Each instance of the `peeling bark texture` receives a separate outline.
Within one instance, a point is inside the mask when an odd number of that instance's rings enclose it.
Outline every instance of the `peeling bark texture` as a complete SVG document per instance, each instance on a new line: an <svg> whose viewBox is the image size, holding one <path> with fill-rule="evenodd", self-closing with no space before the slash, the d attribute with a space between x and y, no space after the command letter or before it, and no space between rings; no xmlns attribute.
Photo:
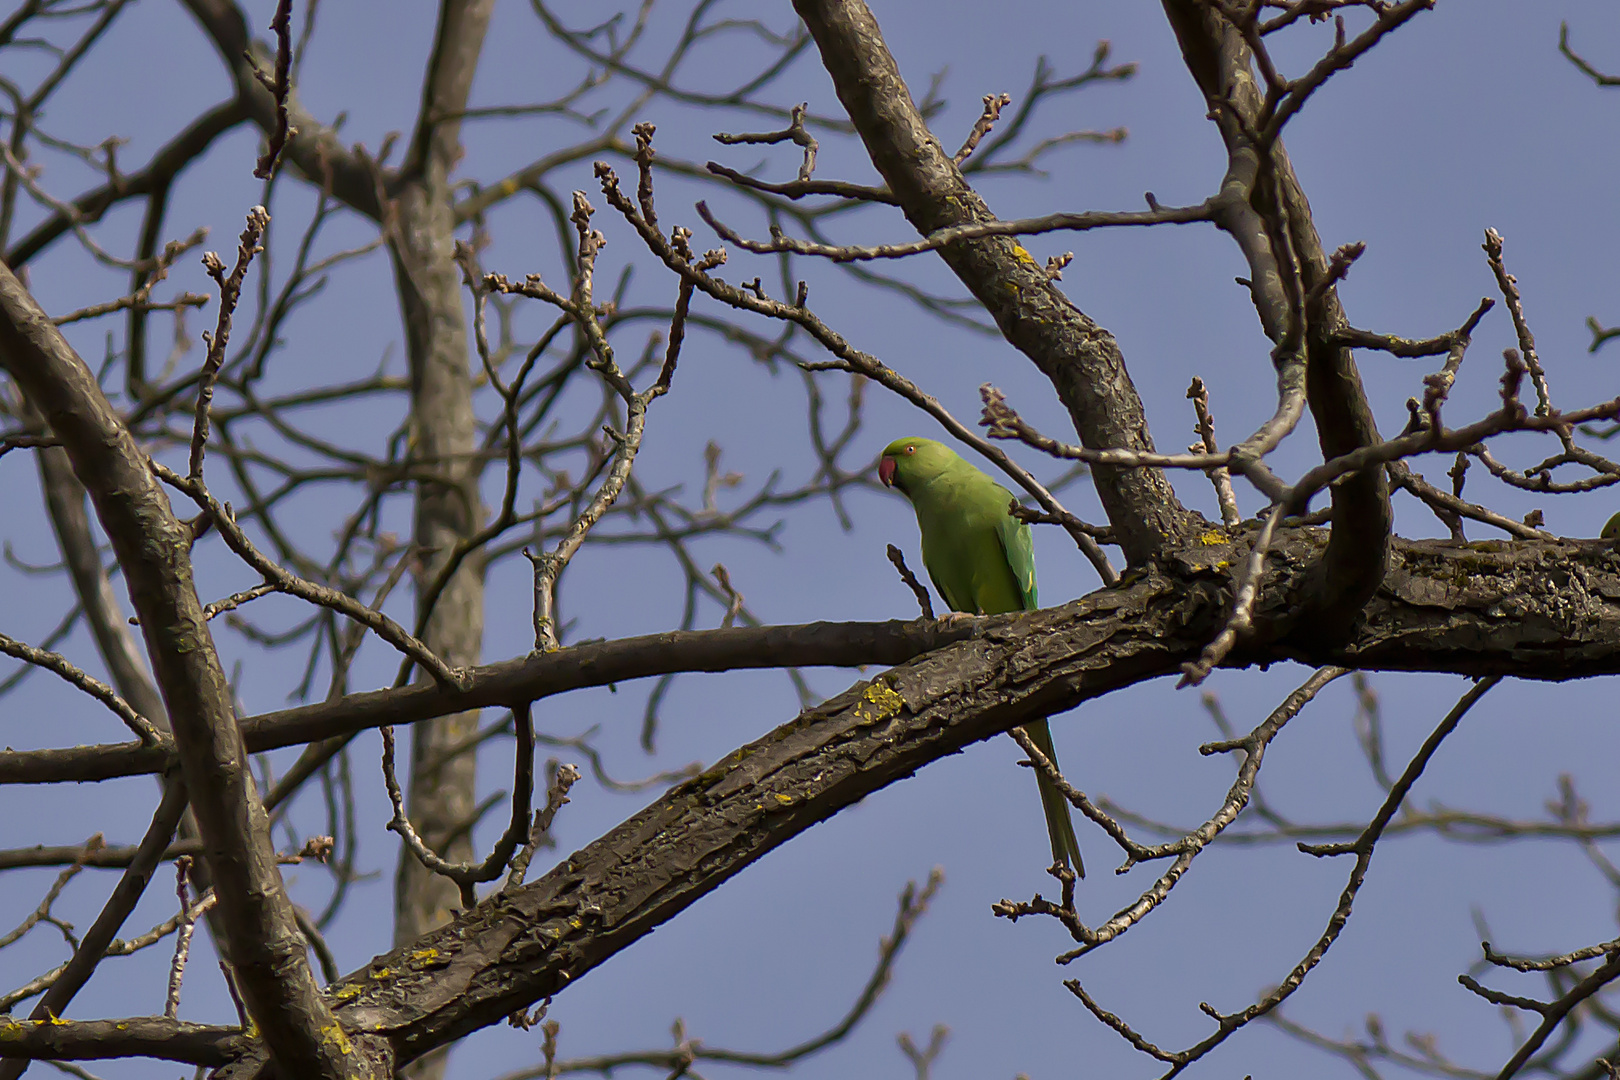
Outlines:
<svg viewBox="0 0 1620 1080"><path fill-rule="evenodd" d="M775 847L865 796L964 746L1135 683L1177 672L1217 628L1230 601L1232 567L1242 565L1255 532L1251 526L1218 541L1174 553L1161 565L1060 608L983 620L972 637L921 656L808 710L684 784L524 888L487 898L452 922L380 958L328 988L346 1029L386 1038L404 1062L560 991ZM1319 529L1281 534L1269 557L1267 600L1258 612L1259 632L1233 666L1290 658L1306 664L1561 679L1620 673L1620 556L1607 541L1403 543L1353 639L1336 647L1291 631L1289 595L1306 589L1328 539ZM263 1075L258 1057L250 1055L215 1074L233 1078Z"/></svg>
<svg viewBox="0 0 1620 1080"><path fill-rule="evenodd" d="M1325 461L1381 440L1350 349L1335 343L1334 336L1347 325L1335 288L1317 288L1328 276L1329 261L1313 222L1310 206L1280 139L1267 149L1253 145L1264 99L1254 79L1251 52L1238 31L1210 5L1192 0L1162 0L1187 66L1211 106L1211 112L1232 159L1259 157L1250 201L1270 230L1276 260L1290 250L1298 264L1298 285L1311 300L1305 311L1304 341L1307 396ZM1385 470L1371 467L1332 486L1333 532L1311 602L1319 632L1328 637L1348 633L1351 622L1384 578L1392 537L1393 519ZM1296 312L1301 304L1293 273L1274 274ZM1270 334L1285 336L1300 329L1261 313Z"/></svg>
<svg viewBox="0 0 1620 1080"><path fill-rule="evenodd" d="M0 265L0 363L60 440L76 475L88 491L122 569L171 724L185 780L214 880L239 987L254 1018L285 1067L301 1077L371 1076L371 1065L343 1038L315 984L276 862L265 812L250 774L230 691L194 589L190 560L191 532L175 516L144 455L87 368L10 270Z"/></svg>
<svg viewBox="0 0 1620 1080"><path fill-rule="evenodd" d="M1004 336L1051 380L1085 447L1154 451L1141 403L1114 337L1077 308L1015 237L997 237L958 242L940 250L944 261L992 315ZM963 177L951 157L929 131L868 8L862 0L795 0L794 6L815 39L825 67L874 164L915 229L925 235L947 227L995 220L993 213ZM1127 469L1098 465L1092 471L1103 506L1130 565L1140 566L1191 533L1195 516L1184 509L1160 469Z"/></svg>
<svg viewBox="0 0 1620 1080"><path fill-rule="evenodd" d="M390 207L389 245L403 317L411 381L411 430L414 457L433 475L417 485L413 541L417 549L417 632L427 646L454 668L477 663L482 645L484 588L482 553L469 555L435 600L426 593L461 543L471 538L482 524L473 383L460 271L454 260L455 218L450 176L461 154L457 116L465 108L494 0L446 0L441 6L434 51L429 61L418 122ZM475 800L477 754L465 752L430 770L422 768L477 731L478 712L466 710L414 726L407 807L418 833L445 858L459 862L473 858L470 827ZM448 920L459 904L457 884L426 870L401 843L395 885L395 942L408 942ZM414 1080L433 1080L444 1073L443 1054L411 1070Z"/></svg>

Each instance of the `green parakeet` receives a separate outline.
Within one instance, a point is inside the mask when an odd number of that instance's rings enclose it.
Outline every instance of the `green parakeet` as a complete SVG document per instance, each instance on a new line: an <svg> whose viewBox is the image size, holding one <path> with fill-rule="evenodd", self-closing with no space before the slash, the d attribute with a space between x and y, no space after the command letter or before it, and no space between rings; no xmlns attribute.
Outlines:
<svg viewBox="0 0 1620 1080"><path fill-rule="evenodd" d="M1038 605L1030 527L1010 515L1011 493L940 442L914 437L898 439L884 449L879 468L880 481L904 494L914 507L920 530L923 563L938 593L953 610L971 614L988 615L1035 609ZM1083 878L1084 871L1067 801L1043 773L1036 776L1055 861L1070 865ZM1056 757L1047 721L1043 719L1024 727L1034 743L1055 765Z"/></svg>
<svg viewBox="0 0 1620 1080"><path fill-rule="evenodd" d="M1610 518L1603 528L1600 534L1600 538L1605 539L1620 540L1620 512Z"/></svg>

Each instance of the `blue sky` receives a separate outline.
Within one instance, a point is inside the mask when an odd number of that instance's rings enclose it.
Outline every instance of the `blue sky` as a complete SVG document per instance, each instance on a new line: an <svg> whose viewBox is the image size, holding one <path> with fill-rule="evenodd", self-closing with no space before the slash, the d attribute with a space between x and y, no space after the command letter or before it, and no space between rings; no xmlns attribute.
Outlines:
<svg viewBox="0 0 1620 1080"><path fill-rule="evenodd" d="M793 841L557 997L563 1057L666 1043L674 1016L707 1043L770 1051L811 1035L840 1016L864 980L902 884L942 865L948 879L877 1010L851 1040L800 1068L801 1075L908 1076L894 1033L952 1027L935 1077L1157 1076L1160 1070L1091 1018L1060 984L1070 977L1160 1045L1180 1048L1210 1032L1198 1002L1233 1011L1282 978L1324 927L1349 867L1277 846L1207 851L1161 909L1115 944L1066 969L1050 961L1069 944L1056 925L993 919L990 903L1050 888L1036 798L1009 739L934 764ZM1319 92L1285 135L1325 245L1368 244L1340 293L1354 325L1418 338L1455 327L1494 286L1479 245L1488 226L1502 232L1559 406L1572 408L1615 395L1620 352L1588 353L1587 316L1616 323L1620 98L1576 72L1555 49L1561 20L1593 63L1620 71L1620 33L1607 3L1442 0ZM1122 145L1069 145L1042 160L1049 175L985 177L978 187L1001 217L1203 199L1225 168L1219 141L1156 5L1006 1L972 13L914 0L872 4L914 92L944 70L940 141L958 144L990 92L1022 93L1042 52L1061 75L1083 68L1100 38L1139 74L1049 102L1025 142L1077 128L1129 130ZM1469 845L1398 836L1381 845L1348 931L1285 1012L1336 1037L1377 1011L1393 1034L1430 1031L1457 1062L1494 1072L1512 1051L1508 1026L1455 981L1478 957L1477 909L1502 949L1559 951L1614 937L1615 892L1572 844ZM1073 250L1064 290L1119 340L1162 450L1179 450L1192 435L1187 382L1204 377L1223 443L1238 440L1273 410L1268 348L1247 298L1237 249L1208 226L1034 237L1036 258ZM1483 700L1413 792L1413 802L1542 819L1560 773L1572 775L1598 821L1617 818L1612 680L1566 685L1506 683ZM787 512L780 551L724 537L699 546L701 562L721 561L765 622L911 617L914 606L882 554L893 541L917 563L914 521L901 499L858 490L848 533L823 503ZM713 438L749 487L779 468L790 481L810 467L798 376L768 371L706 333L693 333L672 395L656 404L639 472L650 487L702 483L702 447ZM1196 753L1215 733L1196 692L1158 681L1053 720L1062 759L1076 785L1162 821L1198 822L1220 803L1232 764ZM149 0L127 12L48 117L62 135L130 137L120 159L135 163L230 89L215 55L178 6ZM998 339L951 327L828 266L801 264L817 313L854 343L920 383L963 419L977 417L979 383L992 381L1044 432L1066 435L1065 417L1033 365ZM793 717L797 700L780 674L685 675L671 691L655 759L635 747L646 686L576 693L538 706L540 730L571 736L593 726L618 775L713 759ZM427 5L326 4L301 88L306 107L370 148L410 123L434 22ZM1295 720L1269 752L1260 789L1301 822L1365 821L1382 799L1356 748L1347 680ZM272 377L283 385L400 362L401 336L386 260L374 254L338 276L290 331ZM656 631L679 621L681 595L667 558L587 548L564 593L577 638ZM90 788L0 789L6 844L133 840L157 800L148 778ZM502 0L484 53L475 105L543 100L567 89L583 69L548 43L526 4ZM371 734L354 744L363 808L362 861L381 875L356 893L333 943L346 971L388 947L393 850ZM171 236L208 224L211 248L227 252L260 188L250 175L256 139L237 131L185 175L169 218ZM771 125L654 103L662 152L791 178L798 161L786 148L718 147L709 134ZM116 738L107 720L37 676L7 701L0 740L19 747ZM1354 1076L1352 1069L1257 1024L1193 1069L1192 1076ZM1466 685L1456 676L1375 675L1397 769ZM543 120L471 124L461 175L490 184L580 129ZM549 224L535 205L515 202L492 217L488 269L561 275ZM158 1011L165 958L114 961L74 1004L77 1017ZM40 302L59 312L116 294L123 283L63 243L30 268ZM1454 423L1489 411L1512 330L1500 305L1482 324L1449 407ZM1615 507L1607 495L1532 499L1479 478L1471 495L1514 518L1540 507L1554 533L1592 537ZM517 559L492 571L485 657L500 660L528 649L527 565ZM1266 671L1220 671L1206 684L1240 728L1254 725L1308 672L1283 664ZM7 537L22 560L49 561L32 466L14 454L0 464ZM1100 922L1151 882L1153 867L1115 877L1107 837L1086 826L1082 915ZM608 239L603 266L637 265L635 299L668 304L675 290L596 196L587 160L558 184L590 192ZM65 611L63 584L4 571L4 631L37 642ZM1360 367L1384 433L1400 430L1425 364L1363 354ZM474 1080L537 1062L537 1032L483 1032L455 1054L450 1075ZM584 845L646 802L583 783L556 827L563 851ZM1096 576L1060 532L1037 530L1041 597L1050 606L1095 589ZM690 205L708 196L735 227L763 236L758 214L671 177L659 186L660 215L714 244ZM937 434L928 418L873 389L853 464L900 434ZM280 707L298 676L298 657L272 653L245 666L240 691L250 712ZM836 109L828 78L807 54L769 94L773 103ZM737 43L700 55L679 80L690 88L717 88L757 57ZM232 1015L207 962L193 965L182 1016L220 1022ZM837 236L869 243L911 236L899 214L878 210L839 221ZM0 928L32 909L51 874L9 875L0 887ZM858 145L824 138L818 177L871 180ZM38 931L12 957L5 988L62 957L61 945ZM1278 55L1294 74L1331 43L1331 27L1298 25ZM201 589L211 597L241 586L244 573L216 548L199 552ZM1318 459L1308 420L1273 460L1289 476ZM1440 535L1432 515L1397 496L1398 528L1407 536ZM66 899L80 927L94 917L110 875ZM346 507L315 500L300 525L318 542ZM295 898L318 906L326 878L314 868L290 872ZM356 671L357 688L387 682L394 663L379 648ZM1181 498L1213 516L1215 501L1199 475L1175 477ZM126 206L97 235L127 248L140 214ZM386 416L333 419L360 443L393 425ZM173 902L160 881L129 925L160 921ZM370 239L370 226L350 218L323 240L333 250ZM510 743L484 756L489 789L508 783ZM273 213L297 223L310 200L285 184ZM84 326L72 338L93 364L104 352L103 327ZM731 280L773 274L774 263L732 254ZM174 1068L144 1064L101 1067L106 1076L172 1076ZM786 29L792 10L775 4L734 6ZM172 275L174 289L209 290L191 259ZM941 265L917 259L911 279L950 289ZM90 180L65 165L45 178L60 194ZM1499 453L1521 465L1546 447L1514 438ZM822 695L849 685L847 671L808 673ZM1083 483L1065 497L1082 517L1101 518ZM557 7L575 25L597 17L595 3ZM674 14L655 17L648 57L666 40ZM1061 471L1029 451L1012 451L1043 477ZM62 648L96 670L86 635ZM261 656L230 638L225 661ZM296 225L271 249L285 267ZM1417 468L1436 478L1450 461L1423 458ZM1261 503L1239 486L1246 514Z"/></svg>

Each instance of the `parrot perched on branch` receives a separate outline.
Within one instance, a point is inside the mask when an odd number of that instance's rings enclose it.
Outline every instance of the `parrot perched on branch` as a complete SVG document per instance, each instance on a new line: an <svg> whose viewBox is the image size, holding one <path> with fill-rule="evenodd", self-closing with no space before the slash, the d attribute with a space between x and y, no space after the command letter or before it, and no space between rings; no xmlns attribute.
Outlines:
<svg viewBox="0 0 1620 1080"><path fill-rule="evenodd" d="M1037 603L1032 541L1028 525L1011 516L1012 494L943 444L926 438L900 438L885 448L879 464L879 480L905 495L915 510L919 526L924 566L937 591L952 610L974 615L989 615L1036 609ZM1055 861L1069 865L1083 878L1084 871L1067 800L1043 772L1035 773ZM1047 721L1043 719L1023 727L1036 746L1056 765L1056 757Z"/></svg>

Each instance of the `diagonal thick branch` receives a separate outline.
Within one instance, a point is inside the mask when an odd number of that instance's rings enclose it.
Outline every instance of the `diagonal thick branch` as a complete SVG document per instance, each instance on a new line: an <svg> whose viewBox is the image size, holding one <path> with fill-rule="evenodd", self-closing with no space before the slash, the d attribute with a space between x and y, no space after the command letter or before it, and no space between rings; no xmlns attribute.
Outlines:
<svg viewBox="0 0 1620 1080"><path fill-rule="evenodd" d="M399 1061L408 1061L563 989L791 837L923 766L1002 731L1177 669L1225 615L1233 565L1245 557L1238 543L1179 552L1130 581L1053 610L982 620L970 637L910 661L811 709L725 759L564 861L535 883L488 899L329 988L346 1028L388 1038ZM1308 585L1324 541L1318 530L1284 530L1267 555L1272 586L1257 608L1257 639L1271 644L1232 654L1234 664L1293 659L1315 664L1558 678L1620 671L1620 575L1607 543L1566 541L1461 547L1435 542L1401 544L1367 623L1346 644L1325 646L1316 637L1289 634L1285 596ZM1503 620L1500 605L1507 599L1530 605L1535 614ZM220 1076L262 1075L251 1055Z"/></svg>

